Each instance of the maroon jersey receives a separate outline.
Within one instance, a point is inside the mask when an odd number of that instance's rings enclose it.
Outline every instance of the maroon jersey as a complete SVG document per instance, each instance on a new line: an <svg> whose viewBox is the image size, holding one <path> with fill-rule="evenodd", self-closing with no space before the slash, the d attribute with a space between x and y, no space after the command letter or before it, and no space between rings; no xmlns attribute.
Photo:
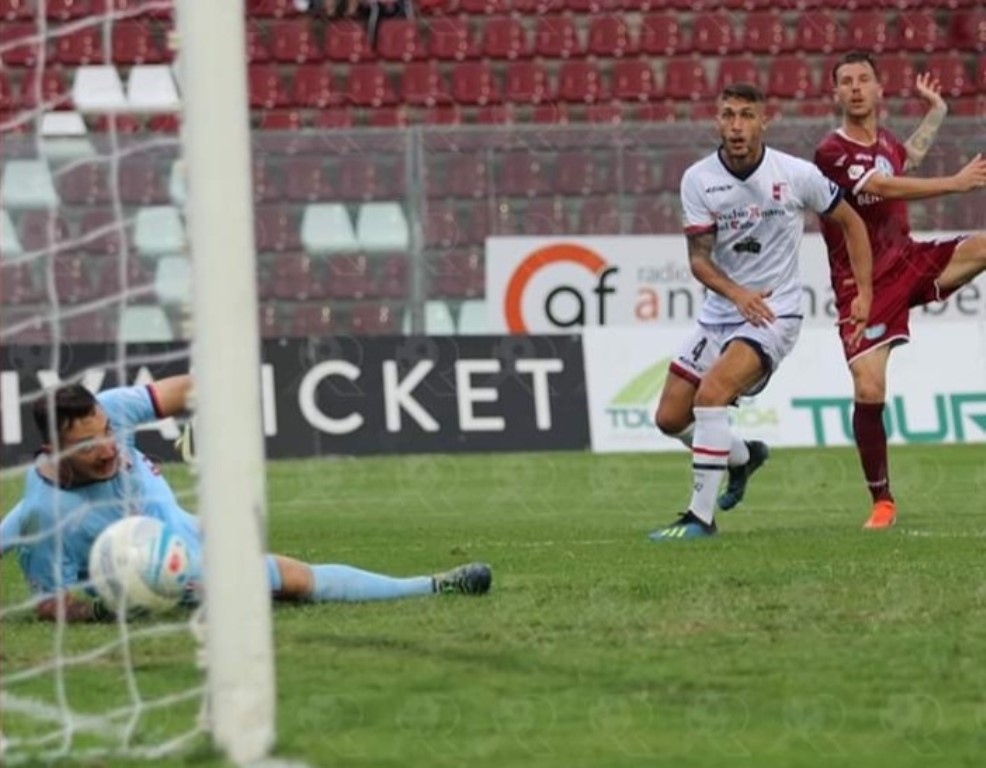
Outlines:
<svg viewBox="0 0 986 768"><path fill-rule="evenodd" d="M907 204L905 200L890 200L862 191L862 187L875 172L888 176L903 176L906 159L906 148L891 132L880 127L875 144L866 145L848 138L840 131L835 131L826 136L817 147L814 160L821 172L841 187L847 201L863 219L870 239L874 262L873 273L874 282L893 267L904 247L910 243L910 228ZM832 281L836 291L852 277L848 256L841 228L826 217L822 217L821 226L829 257Z"/></svg>

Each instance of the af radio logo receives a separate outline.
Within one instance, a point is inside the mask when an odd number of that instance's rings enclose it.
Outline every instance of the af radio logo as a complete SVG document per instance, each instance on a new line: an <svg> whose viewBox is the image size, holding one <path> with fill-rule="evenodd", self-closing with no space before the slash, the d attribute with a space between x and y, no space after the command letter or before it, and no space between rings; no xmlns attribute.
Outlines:
<svg viewBox="0 0 986 768"><path fill-rule="evenodd" d="M571 243L560 243L546 246L533 252L519 264L509 279L504 300L504 316L510 333L529 333L530 329L524 315L525 294L536 277L552 267L576 267L586 271L586 280L579 286L563 282L557 284L544 294L542 310L548 321L557 328L573 328L595 323L601 325L607 324L608 301L617 291L614 282L619 269L611 265L600 255L587 247ZM587 283L592 285L586 291Z"/></svg>

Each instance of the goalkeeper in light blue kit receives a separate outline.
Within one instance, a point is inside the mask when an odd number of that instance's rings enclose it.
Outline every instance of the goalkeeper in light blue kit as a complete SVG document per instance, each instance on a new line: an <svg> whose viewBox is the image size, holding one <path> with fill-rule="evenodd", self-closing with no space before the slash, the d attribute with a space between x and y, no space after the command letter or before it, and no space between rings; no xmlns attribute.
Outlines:
<svg viewBox="0 0 986 768"><path fill-rule="evenodd" d="M22 571L36 597L39 618L56 619L58 597L64 599L65 615L71 622L113 618L108 608L81 590L88 578L88 555L95 540L107 526L127 515L146 515L161 520L184 539L199 570L201 561L201 534L197 518L182 509L158 467L134 445L137 426L184 412L192 378L186 375L167 378L150 385L116 388L94 395L80 385L63 385L37 402L33 413L44 443L34 465L28 472L23 498L0 523L0 552L16 551ZM483 594L488 591L493 577L488 566L473 562L433 576L395 578L335 564L312 565L280 555L267 555L266 564L271 592L275 599L312 602L381 600L445 593Z"/></svg>

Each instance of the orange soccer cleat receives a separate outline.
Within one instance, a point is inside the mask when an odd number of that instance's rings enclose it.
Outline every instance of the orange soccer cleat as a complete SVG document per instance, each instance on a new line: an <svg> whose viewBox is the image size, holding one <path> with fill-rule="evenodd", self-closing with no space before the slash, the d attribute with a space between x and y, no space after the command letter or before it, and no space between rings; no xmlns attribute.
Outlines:
<svg viewBox="0 0 986 768"><path fill-rule="evenodd" d="M870 517L864 525L864 529L887 529L894 525L896 518L896 505L894 501L890 500L880 500L874 503Z"/></svg>

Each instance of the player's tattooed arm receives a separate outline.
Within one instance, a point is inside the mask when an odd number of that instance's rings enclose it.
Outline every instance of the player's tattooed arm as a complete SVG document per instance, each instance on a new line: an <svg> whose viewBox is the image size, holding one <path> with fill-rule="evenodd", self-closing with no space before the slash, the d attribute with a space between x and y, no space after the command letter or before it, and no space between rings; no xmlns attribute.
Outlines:
<svg viewBox="0 0 986 768"><path fill-rule="evenodd" d="M710 290L733 302L744 318L753 325L760 326L767 324L775 319L774 313L765 300L771 291L752 291L736 283L712 261L712 253L715 243L715 232L690 234L687 238L690 267L694 277Z"/></svg>
<svg viewBox="0 0 986 768"><path fill-rule="evenodd" d="M930 148L941 125L947 113L947 104L941 96L939 83L926 73L917 76L916 88L920 96L928 102L929 110L922 122L905 143L907 158L905 165L905 170L914 170L920 165Z"/></svg>

